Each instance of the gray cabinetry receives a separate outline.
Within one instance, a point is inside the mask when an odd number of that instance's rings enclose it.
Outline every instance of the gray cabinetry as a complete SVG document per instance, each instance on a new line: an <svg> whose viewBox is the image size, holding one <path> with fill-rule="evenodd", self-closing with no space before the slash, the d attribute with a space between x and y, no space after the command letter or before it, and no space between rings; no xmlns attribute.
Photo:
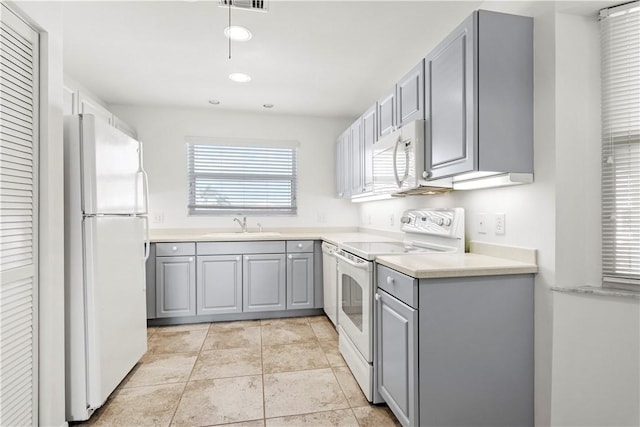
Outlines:
<svg viewBox="0 0 640 427"><path fill-rule="evenodd" d="M432 178L441 178L475 171L533 173L533 24L531 18L486 11L479 11L474 13L459 26L425 58L425 172Z"/></svg>
<svg viewBox="0 0 640 427"><path fill-rule="evenodd" d="M339 136L336 142L336 196L339 198L349 198L351 193L350 168L350 139L351 129L349 128Z"/></svg>
<svg viewBox="0 0 640 427"><path fill-rule="evenodd" d="M165 317L191 316L196 314L196 285L195 256L178 256L172 257L156 256L156 317L160 318Z"/></svg>
<svg viewBox="0 0 640 427"><path fill-rule="evenodd" d="M373 147L377 139L377 127L376 110L377 104L373 104L362 116L362 123L363 155L363 188L364 192L368 192L373 191Z"/></svg>
<svg viewBox="0 0 640 427"><path fill-rule="evenodd" d="M287 241L287 273L286 277L287 309L310 309L315 307L315 280L314 259L315 243L311 240L305 240L301 241Z"/></svg>
<svg viewBox="0 0 640 427"><path fill-rule="evenodd" d="M397 121L398 126L401 127L410 122L416 120L420 120L424 119L424 60L422 60L396 84Z"/></svg>
<svg viewBox="0 0 640 427"><path fill-rule="evenodd" d="M349 157L350 159L348 172L349 171L350 192L351 196L363 193L364 189L364 173L363 169L364 165L364 157L363 159L364 150L362 134L362 121L360 117L350 126L349 151Z"/></svg>
<svg viewBox="0 0 640 427"><path fill-rule="evenodd" d="M152 319L156 318L156 254L156 244L151 244L149 250L149 256L146 262L146 303L147 319Z"/></svg>
<svg viewBox="0 0 640 427"><path fill-rule="evenodd" d="M386 402L404 426L417 426L418 392L417 384L418 342L417 329L418 314L417 310L405 304L382 290L378 290L376 307L378 323L377 334L377 348L378 390Z"/></svg>
<svg viewBox="0 0 640 427"><path fill-rule="evenodd" d="M392 132L397 127L396 118L396 90L395 86L391 90L379 99L377 103L377 136L379 138Z"/></svg>
<svg viewBox="0 0 640 427"><path fill-rule="evenodd" d="M400 422L405 426L470 425L513 426L533 426L533 278L532 274L428 279L417 280L380 265L378 269L377 314L377 345L378 389Z"/></svg>
<svg viewBox="0 0 640 427"><path fill-rule="evenodd" d="M242 312L242 255L206 255L197 257L197 315L210 314L237 313Z"/></svg>
<svg viewBox="0 0 640 427"><path fill-rule="evenodd" d="M286 309L286 277L285 254L256 254L254 255L243 255L243 312L256 312L282 310Z"/></svg>

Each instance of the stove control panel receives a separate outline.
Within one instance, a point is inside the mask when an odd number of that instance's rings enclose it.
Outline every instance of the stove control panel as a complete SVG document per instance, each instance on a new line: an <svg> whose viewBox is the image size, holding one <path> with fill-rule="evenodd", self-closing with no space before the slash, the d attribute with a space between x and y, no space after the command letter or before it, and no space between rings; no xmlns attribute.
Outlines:
<svg viewBox="0 0 640 427"><path fill-rule="evenodd" d="M400 220L402 225L401 230L410 233L425 234L445 237L457 239L464 239L464 209L460 208L456 208L430 209L422 209L408 210L404 212Z"/></svg>

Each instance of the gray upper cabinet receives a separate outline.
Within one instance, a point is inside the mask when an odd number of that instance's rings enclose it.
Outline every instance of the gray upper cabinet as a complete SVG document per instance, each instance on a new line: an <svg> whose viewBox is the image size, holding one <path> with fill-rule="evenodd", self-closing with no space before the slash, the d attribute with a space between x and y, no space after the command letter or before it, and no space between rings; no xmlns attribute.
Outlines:
<svg viewBox="0 0 640 427"><path fill-rule="evenodd" d="M198 256L197 261L197 315L212 314L235 313L242 312L242 255L209 255L207 256Z"/></svg>
<svg viewBox="0 0 640 427"><path fill-rule="evenodd" d="M379 289L376 295L376 306L378 323L377 334L377 355L378 383L379 391L385 401L396 415L403 426L418 426L418 389L417 384L418 364L418 338L417 333L418 311Z"/></svg>
<svg viewBox="0 0 640 427"><path fill-rule="evenodd" d="M474 13L459 26L425 58L425 173L431 178L441 178L475 171L533 173L533 23L532 18L486 11L479 11Z"/></svg>
<svg viewBox="0 0 640 427"><path fill-rule="evenodd" d="M415 120L424 119L424 60L422 60L396 84L397 121L398 126L401 127L410 122Z"/></svg>
<svg viewBox="0 0 640 427"><path fill-rule="evenodd" d="M362 123L363 157L363 188L364 192L368 192L373 191L373 147L377 139L377 123L376 114L377 104L373 104L361 117Z"/></svg>
<svg viewBox="0 0 640 427"><path fill-rule="evenodd" d="M363 159L364 150L362 134L362 121L359 117L350 127L349 151L350 155L350 169L349 167L351 195L357 195L364 192L364 178L363 174L364 158Z"/></svg>
<svg viewBox="0 0 640 427"><path fill-rule="evenodd" d="M396 118L396 87L394 86L390 91L379 99L377 103L377 136L379 138L392 132L397 127Z"/></svg>
<svg viewBox="0 0 640 427"><path fill-rule="evenodd" d="M314 308L314 255L311 251L310 253L291 253L287 255L287 309L307 309Z"/></svg>
<svg viewBox="0 0 640 427"><path fill-rule="evenodd" d="M336 142L336 196L339 198L346 198L350 196L351 192L351 185L350 172L351 168L350 159L350 146L351 128L349 128L339 136Z"/></svg>
<svg viewBox="0 0 640 427"><path fill-rule="evenodd" d="M196 269L195 256L158 257L156 259L156 317L160 318L165 317L191 316L196 314Z"/></svg>
<svg viewBox="0 0 640 427"><path fill-rule="evenodd" d="M258 254L254 255L244 255L243 260L243 312L256 312L280 310L286 310L286 273L285 254Z"/></svg>

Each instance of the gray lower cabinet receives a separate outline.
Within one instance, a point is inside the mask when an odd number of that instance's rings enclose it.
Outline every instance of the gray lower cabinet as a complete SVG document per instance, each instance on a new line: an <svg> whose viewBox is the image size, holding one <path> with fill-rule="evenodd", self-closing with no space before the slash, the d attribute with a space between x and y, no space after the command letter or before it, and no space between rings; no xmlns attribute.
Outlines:
<svg viewBox="0 0 640 427"><path fill-rule="evenodd" d="M196 264L194 256L180 256L170 257L158 256L156 259L156 317L160 318L167 317L191 316L196 314Z"/></svg>
<svg viewBox="0 0 640 427"><path fill-rule="evenodd" d="M287 255L287 273L286 277L287 285L286 293L287 297L286 309L307 309L314 308L314 254L312 253L293 253Z"/></svg>
<svg viewBox="0 0 640 427"><path fill-rule="evenodd" d="M256 254L254 255L243 255L243 312L254 312L286 310L286 275L285 254Z"/></svg>
<svg viewBox="0 0 640 427"><path fill-rule="evenodd" d="M532 426L534 421L533 410L533 332L533 274L427 279L415 279L383 266L378 265L376 307L378 390L403 426L481 425L486 426Z"/></svg>
<svg viewBox="0 0 640 427"><path fill-rule="evenodd" d="M417 415L418 401L417 375L418 367L417 329L418 311L383 291L378 289L376 307L378 323L377 338L377 349L378 389L383 398L399 420L403 426L414 426L418 425Z"/></svg>
<svg viewBox="0 0 640 427"><path fill-rule="evenodd" d="M242 312L242 255L210 255L197 257L197 315L213 314L236 313Z"/></svg>

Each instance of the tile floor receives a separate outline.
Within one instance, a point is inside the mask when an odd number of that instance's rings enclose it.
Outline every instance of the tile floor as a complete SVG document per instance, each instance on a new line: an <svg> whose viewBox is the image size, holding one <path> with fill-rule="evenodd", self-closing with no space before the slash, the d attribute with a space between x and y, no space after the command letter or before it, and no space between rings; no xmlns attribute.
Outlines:
<svg viewBox="0 0 640 427"><path fill-rule="evenodd" d="M325 316L312 317L186 325L148 328L148 352L103 406L85 425L141 426L146 425L197 426L226 425L230 427L323 426L400 426L386 406L369 405L338 351L336 330Z"/></svg>

